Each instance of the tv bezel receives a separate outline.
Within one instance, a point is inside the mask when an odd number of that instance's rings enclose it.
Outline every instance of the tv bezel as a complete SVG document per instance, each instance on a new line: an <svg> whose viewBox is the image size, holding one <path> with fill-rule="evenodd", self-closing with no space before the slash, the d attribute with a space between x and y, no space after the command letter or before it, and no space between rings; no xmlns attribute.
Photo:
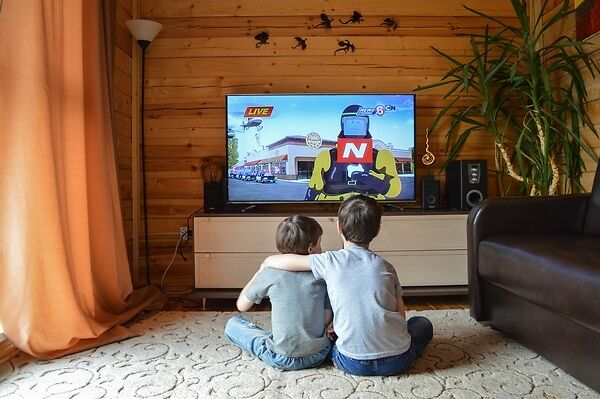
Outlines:
<svg viewBox="0 0 600 399"><path fill-rule="evenodd" d="M328 200L324 201L312 200L255 200L241 201L243 200L230 201L229 196L229 186L228 143L228 136L227 132L228 124L228 97L262 97L285 96L313 96L317 97L322 96L375 96L380 95L391 96L400 95L413 97L413 145L416 153L417 138L416 129L416 93L239 93L229 93L225 95L225 125L224 129L225 147L225 169L223 175L222 187L224 202L224 206L233 205L243 206L277 204L281 205L288 204L339 204L343 200ZM377 201L383 204L412 204L417 202L417 164L415 155L414 163L413 184L413 192L412 199L377 199Z"/></svg>

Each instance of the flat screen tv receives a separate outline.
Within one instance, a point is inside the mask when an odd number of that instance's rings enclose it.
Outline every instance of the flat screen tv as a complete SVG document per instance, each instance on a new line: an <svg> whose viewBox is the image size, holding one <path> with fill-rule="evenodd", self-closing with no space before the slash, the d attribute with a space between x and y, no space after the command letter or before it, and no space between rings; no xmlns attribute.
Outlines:
<svg viewBox="0 0 600 399"><path fill-rule="evenodd" d="M228 203L260 203L340 201L356 193L362 193L382 201L410 202L416 199L414 167L415 125L415 96L411 94L282 94L238 95L226 95L227 156L226 191Z"/></svg>

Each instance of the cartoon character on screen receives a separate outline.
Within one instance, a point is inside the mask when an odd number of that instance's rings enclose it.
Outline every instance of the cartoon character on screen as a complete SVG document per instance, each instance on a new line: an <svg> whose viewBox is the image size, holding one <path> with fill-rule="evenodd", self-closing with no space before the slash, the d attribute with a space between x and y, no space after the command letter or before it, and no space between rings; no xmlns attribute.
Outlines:
<svg viewBox="0 0 600 399"><path fill-rule="evenodd" d="M343 110L340 121L341 127L336 147L322 152L317 155L305 198L307 200L342 200L359 192L377 199L384 199L397 197L401 191L401 182L397 172L395 158L388 149L373 149L373 140L369 130L369 114L362 111L361 105L350 105Z"/></svg>

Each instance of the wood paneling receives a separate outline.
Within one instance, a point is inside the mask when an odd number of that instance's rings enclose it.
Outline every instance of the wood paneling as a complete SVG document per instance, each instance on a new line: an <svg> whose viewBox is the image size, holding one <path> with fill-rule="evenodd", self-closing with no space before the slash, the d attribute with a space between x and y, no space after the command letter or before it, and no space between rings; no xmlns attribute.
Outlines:
<svg viewBox="0 0 600 399"><path fill-rule="evenodd" d="M363 1L353 0L294 0L283 2L264 0L249 2L226 0L140 0L140 17L158 21L165 26L149 47L146 68L145 131L147 143L147 181L152 273L152 282L159 283L162 272L171 258L178 235L179 226L185 225L188 215L203 205L203 184L200 172L203 163L209 160L225 160L225 122L224 95L230 93L408 93L417 87L438 81L451 66L430 48L434 46L460 59L469 56L468 41L463 34L484 32L487 21L469 12L462 4L499 17L506 23L515 23L509 0L432 0L425 3L382 0ZM424 132L445 104L442 88L417 93L417 134L416 155L419 160L425 151ZM177 258L166 280L173 289L190 287L193 283L193 261L188 257L188 263ZM460 156L487 159L492 166L491 141L482 134L468 145ZM447 121L442 121L441 127L430 135L430 150L436 154L436 162L429 173L436 174L445 159L445 138L442 133ZM124 46L121 50L117 79L131 86L131 74L126 74L132 49ZM333 55L338 40L348 39L356 45L356 52ZM254 36L263 30L270 33L269 44L256 49ZM334 20L332 29L315 28L323 11ZM365 20L359 24L340 24L357 9ZM293 49L295 35L307 38L307 50ZM399 27L392 31L379 25L388 17L396 18ZM122 112L121 123L125 124L132 115ZM120 21L128 10L122 7Z"/></svg>
<svg viewBox="0 0 600 399"><path fill-rule="evenodd" d="M588 95L587 99L588 111L590 118L593 123L596 130L600 132L600 80L594 78L589 71L584 70L583 74ZM575 15L573 14L562 22L550 29L545 35L544 39L547 43L554 38L564 35L575 38L576 27L575 22ZM593 180L597 165L589 156L582 152L582 155L587 169L582 176L581 180L582 184L587 191L591 190ZM590 44L585 49L600 67L600 33L588 39ZM590 146L599 157L600 155L600 140L590 129L586 128L582 130L582 137ZM562 2L558 0L555 0L549 3L551 5L545 13L545 19L551 18ZM536 6L540 8L541 0L535 0Z"/></svg>
<svg viewBox="0 0 600 399"><path fill-rule="evenodd" d="M162 0L143 0L141 11L142 15L149 18L176 17L250 17L248 16L283 18L290 16L301 16L318 18L319 14L324 12L331 16L343 16L345 20L355 10L359 10L363 16L375 15L413 17L444 17L467 16L472 15L462 6L465 5L485 13L501 17L512 17L513 13L508 1L500 0L493 1L479 0L429 0L425 3L405 1L375 0L333 0L329 1L315 0L290 0L283 2L272 0L260 0L249 2L237 0L173 0L166 2Z"/></svg>
<svg viewBox="0 0 600 399"><path fill-rule="evenodd" d="M600 79L596 79L587 72L585 75L585 82L588 93L588 112L596 130L600 133ZM586 190L591 190L595 171L598 165L593 162L589 157L583 154L587 170L582 177L582 183ZM583 137L590 145L598 156L600 156L600 139L588 128L583 131ZM593 53L593 58L600 66L600 34L596 34L593 38L590 39L591 45L589 51Z"/></svg>
<svg viewBox="0 0 600 399"><path fill-rule="evenodd" d="M286 56L297 57L300 51L304 57L311 56L321 57L333 55L333 51L337 46L337 36L313 37L307 40L307 49L302 50L292 47L298 43L291 36L275 36L271 34L269 38L269 45L258 49L254 46L256 42L253 37L211 38L166 38L159 40L150 48L149 53L156 58L172 58L221 57L228 59L232 51L239 57L264 57L271 61L272 56L282 57ZM429 46L437 39L433 36L417 36L413 37L391 36L383 37L362 35L358 36L356 31L351 35L343 35L344 39L350 40L360 52L361 57L372 56L389 56L390 52L402 53L402 57L410 56L415 57L432 57L432 52ZM444 39L447 44L447 53L455 57L468 55L469 38L463 37L448 37Z"/></svg>
<svg viewBox="0 0 600 399"><path fill-rule="evenodd" d="M174 37L207 39L216 38L252 37L264 27L268 25L270 35L274 37L283 36L291 37L296 36L310 36L314 38L322 36L331 37L333 31L314 27L319 21L319 15L303 16L289 14L282 20L267 16L245 17L241 16L213 17L208 16L200 18L195 17L169 18L157 17L153 19L164 25L160 38L170 38ZM393 30L388 29L381 25L385 17L381 14L372 16L366 15L360 25L350 24L344 25L339 23L340 16L336 18L333 24L335 35L339 36L356 35L358 31L363 36L422 37L449 37L482 32L485 27L485 22L481 19L470 16L403 16L393 15L399 27ZM503 18L498 19L505 23L512 23L511 17ZM343 15L342 19L347 19L347 15ZM329 15L330 19L335 16Z"/></svg>

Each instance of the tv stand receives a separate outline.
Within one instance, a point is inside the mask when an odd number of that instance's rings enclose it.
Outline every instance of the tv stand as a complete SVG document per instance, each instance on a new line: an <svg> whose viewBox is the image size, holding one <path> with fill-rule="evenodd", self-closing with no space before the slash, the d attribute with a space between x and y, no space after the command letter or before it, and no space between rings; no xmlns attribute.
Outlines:
<svg viewBox="0 0 600 399"><path fill-rule="evenodd" d="M467 263L466 212L423 211L405 208L402 213L384 214L380 233L369 247L387 260L396 268L405 295L434 295L467 294ZM222 295L229 291L239 292L259 268L260 264L267 256L277 253L275 245L275 233L278 225L286 215L258 213L212 214L194 217L195 286L199 295ZM323 228L322 243L323 250L334 250L342 248L342 242L337 232L337 216L333 213L314 215L304 213L315 218Z"/></svg>

